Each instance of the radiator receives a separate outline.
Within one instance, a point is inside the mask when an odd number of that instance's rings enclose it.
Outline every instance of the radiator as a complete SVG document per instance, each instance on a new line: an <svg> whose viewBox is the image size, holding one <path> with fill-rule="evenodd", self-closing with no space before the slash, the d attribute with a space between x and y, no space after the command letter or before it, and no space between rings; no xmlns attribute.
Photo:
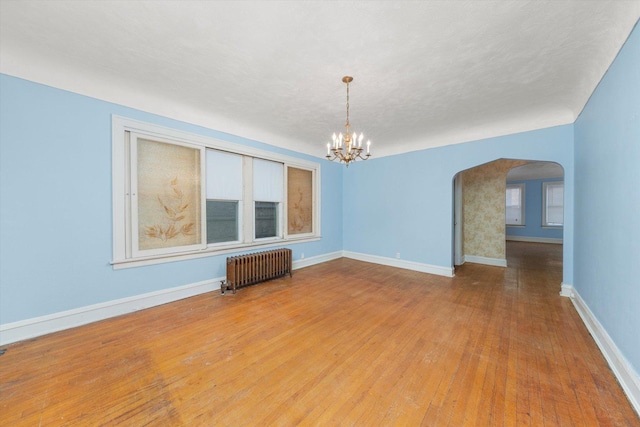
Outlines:
<svg viewBox="0 0 640 427"><path fill-rule="evenodd" d="M291 249L284 248L236 256L227 258L226 267L226 281L222 281L221 288L221 293L224 294L225 290L231 290L235 294L237 288L254 284L287 275L292 276L292 253Z"/></svg>

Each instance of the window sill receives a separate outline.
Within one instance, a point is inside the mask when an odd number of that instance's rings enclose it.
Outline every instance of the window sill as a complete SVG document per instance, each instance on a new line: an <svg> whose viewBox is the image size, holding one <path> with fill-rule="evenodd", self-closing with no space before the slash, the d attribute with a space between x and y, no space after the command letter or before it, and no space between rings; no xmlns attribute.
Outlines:
<svg viewBox="0 0 640 427"><path fill-rule="evenodd" d="M249 250L256 250L265 249L271 247L310 242L321 240L321 235L301 238L290 238L286 240L280 239L248 244L239 244L223 248L217 247L210 247L204 250L174 254L169 254L121 260L114 260L110 262L114 270L152 265L164 263L196 259L206 257L210 257Z"/></svg>

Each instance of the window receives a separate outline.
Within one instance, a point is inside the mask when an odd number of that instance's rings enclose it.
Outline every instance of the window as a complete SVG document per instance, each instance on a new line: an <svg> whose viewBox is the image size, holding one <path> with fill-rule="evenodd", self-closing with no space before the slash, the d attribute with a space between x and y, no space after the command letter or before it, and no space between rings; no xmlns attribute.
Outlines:
<svg viewBox="0 0 640 427"><path fill-rule="evenodd" d="M206 226L207 230L207 243L213 243L234 242L239 241L239 205L238 201L207 200L206 208L207 222Z"/></svg>
<svg viewBox="0 0 640 427"><path fill-rule="evenodd" d="M279 204L274 202L261 202L255 201L255 239L273 238L278 236L279 232L278 208Z"/></svg>
<svg viewBox="0 0 640 427"><path fill-rule="evenodd" d="M564 218L564 182L543 182L543 226L548 227L562 227Z"/></svg>
<svg viewBox="0 0 640 427"><path fill-rule="evenodd" d="M288 220L287 229L289 235L304 235L312 232L313 226L313 175L312 171L291 167L287 167L287 190L288 210L287 214Z"/></svg>
<svg viewBox="0 0 640 427"><path fill-rule="evenodd" d="M131 160L130 189L131 243L128 249L132 257L140 257L202 249L204 244L203 225L201 211L202 190L201 183L203 150L199 147L160 138L129 132L129 153Z"/></svg>
<svg viewBox="0 0 640 427"><path fill-rule="evenodd" d="M242 199L242 156L218 150L206 150L207 156L207 239L208 244L216 243L239 242L241 233L240 226Z"/></svg>
<svg viewBox="0 0 640 427"><path fill-rule="evenodd" d="M525 226L524 209L524 184L507 184L506 189L505 223L509 226Z"/></svg>
<svg viewBox="0 0 640 427"><path fill-rule="evenodd" d="M240 226L241 210L241 205L243 198L242 174L243 160L242 156L217 150L206 150L206 168L207 172L206 185L207 200L206 205L206 214L207 244L234 242L239 242L241 234Z"/></svg>
<svg viewBox="0 0 640 427"><path fill-rule="evenodd" d="M283 164L281 163L259 159L253 159L253 194L255 214L255 239L274 238L282 237L281 226L279 219L281 216L280 211L282 206L284 189L283 190L284 174Z"/></svg>
<svg viewBox="0 0 640 427"><path fill-rule="evenodd" d="M114 116L112 124L113 138L113 266L119 268L205 256L291 242L315 240L320 238L319 164L295 158Z"/></svg>

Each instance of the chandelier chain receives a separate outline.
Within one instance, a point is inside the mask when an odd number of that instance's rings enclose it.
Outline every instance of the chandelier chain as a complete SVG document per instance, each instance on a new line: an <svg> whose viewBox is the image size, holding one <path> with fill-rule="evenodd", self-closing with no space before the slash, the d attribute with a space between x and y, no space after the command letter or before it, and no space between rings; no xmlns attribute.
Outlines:
<svg viewBox="0 0 640 427"><path fill-rule="evenodd" d="M346 83L347 87L347 91L346 108L346 124L347 130L348 132L349 124L349 82Z"/></svg>

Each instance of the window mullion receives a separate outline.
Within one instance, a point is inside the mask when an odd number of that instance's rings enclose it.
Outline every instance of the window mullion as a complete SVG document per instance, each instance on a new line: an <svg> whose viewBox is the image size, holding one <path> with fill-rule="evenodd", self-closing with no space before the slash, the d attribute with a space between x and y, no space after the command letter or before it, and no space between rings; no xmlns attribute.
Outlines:
<svg viewBox="0 0 640 427"><path fill-rule="evenodd" d="M125 163L127 166L125 167L126 173L123 174L125 180L124 184L125 188L124 197L125 220L124 224L125 230L125 257L129 259L132 255L132 218L131 211L132 213L131 192L131 175L132 171L130 166L131 164L131 153L130 132L126 132L124 141L125 147L123 154Z"/></svg>
<svg viewBox="0 0 640 427"><path fill-rule="evenodd" d="M250 243L254 241L254 219L255 211L253 197L253 157L243 156L243 202L242 217L243 243Z"/></svg>

